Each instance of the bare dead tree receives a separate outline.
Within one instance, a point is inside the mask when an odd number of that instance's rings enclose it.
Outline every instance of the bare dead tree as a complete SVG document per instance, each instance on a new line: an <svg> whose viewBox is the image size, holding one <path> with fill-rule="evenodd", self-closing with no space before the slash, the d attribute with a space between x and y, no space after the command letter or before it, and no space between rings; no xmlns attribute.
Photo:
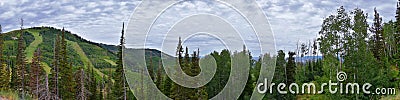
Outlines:
<svg viewBox="0 0 400 100"><path fill-rule="evenodd" d="M44 80L44 84L40 86L39 93L40 96L39 96L38 100L60 100L60 98L55 94L51 92L50 93L49 84L49 79L47 74L46 73Z"/></svg>
<svg viewBox="0 0 400 100"><path fill-rule="evenodd" d="M87 96L92 94L87 89L85 86L85 84L88 79L87 75L85 73L84 69L82 68L76 72L75 76L77 80L76 82L78 82L77 89L78 90L76 98L78 100L85 100L89 98Z"/></svg>

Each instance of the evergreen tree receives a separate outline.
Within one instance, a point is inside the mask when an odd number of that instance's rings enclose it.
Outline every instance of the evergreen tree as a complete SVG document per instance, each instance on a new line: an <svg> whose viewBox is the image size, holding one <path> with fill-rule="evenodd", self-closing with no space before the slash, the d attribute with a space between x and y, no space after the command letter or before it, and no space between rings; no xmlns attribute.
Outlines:
<svg viewBox="0 0 400 100"><path fill-rule="evenodd" d="M83 68L81 67L75 74L77 85L77 89L75 90L77 90L76 99L79 100L86 100L88 99L88 95L90 95L91 94L88 89L87 90L86 84L89 79L86 74Z"/></svg>
<svg viewBox="0 0 400 100"><path fill-rule="evenodd" d="M126 100L127 96L127 94L126 94L128 90L127 90L128 88L126 84L124 68L122 60L123 58L122 51L124 48L124 23L121 34L122 33L119 46L119 50L117 55L118 57L116 70L113 76L115 81L114 86L112 90L113 95L114 99L125 100Z"/></svg>
<svg viewBox="0 0 400 100"><path fill-rule="evenodd" d="M197 52L195 50L193 53L192 60L191 73L190 77L191 76L193 77L198 75L199 73L200 75L201 70L199 64L200 56L199 52L200 52L198 47ZM192 91L196 94L191 98L189 98L194 100L196 99L198 100L201 99L207 99L208 97L208 95L206 91L206 86L202 86L202 87L197 88Z"/></svg>
<svg viewBox="0 0 400 100"><path fill-rule="evenodd" d="M88 86L89 86L89 90L91 94L89 98L91 100L96 100L100 99L98 98L98 94L97 85L98 87L97 81L95 77L95 74L93 68L90 68L90 72L88 76L89 76L90 80L88 83L89 83Z"/></svg>
<svg viewBox="0 0 400 100"><path fill-rule="evenodd" d="M157 88L161 90L162 92L161 88L162 90L162 83L163 79L162 72L163 70L161 60L159 60L158 65L157 71L156 84Z"/></svg>
<svg viewBox="0 0 400 100"><path fill-rule="evenodd" d="M99 85L100 89L100 92L99 97L101 100L105 100L106 98L106 80L107 80L105 75L103 75L102 78L102 80L100 80L100 85L99 83L100 87Z"/></svg>
<svg viewBox="0 0 400 100"><path fill-rule="evenodd" d="M397 2L397 4L396 16L395 29L395 34L396 32L395 36L395 40L397 45L397 49L396 47L397 50L394 57L395 57L394 60L395 58L397 63L396 63L398 66L399 71L400 69L399 65L400 67L400 0Z"/></svg>
<svg viewBox="0 0 400 100"><path fill-rule="evenodd" d="M13 71L12 80L12 84L10 85L14 87L13 88L23 95L24 95L26 91L26 81L25 77L27 73L26 72L26 67L25 50L25 42L23 36L23 31L24 33L23 26L23 19L21 19L21 31L19 35L18 42L17 58L15 71ZM23 97L25 96L21 96Z"/></svg>
<svg viewBox="0 0 400 100"><path fill-rule="evenodd" d="M239 99L250 99L251 93L252 95L253 90L256 85L253 83L256 83L257 80L255 80L259 78L258 77L254 77L252 76L256 73L260 73L260 69L259 67L250 67L250 71L248 77L247 76L247 81L245 87L243 91L239 97ZM247 50L245 45L243 45L243 51L241 51L247 55L249 55L249 60L250 60L249 62L250 66L252 66L253 60L250 52L248 51L250 50ZM258 74L257 76L259 76Z"/></svg>
<svg viewBox="0 0 400 100"><path fill-rule="evenodd" d="M155 82L154 72L153 69L154 71L153 62L153 56L151 55L153 55L151 51L148 51L149 55L149 61L147 69L148 69L149 74L150 78L154 81L152 82Z"/></svg>
<svg viewBox="0 0 400 100"><path fill-rule="evenodd" d="M34 54L34 56L32 60L31 68L30 73L30 85L29 83L31 93L35 96L33 97L39 98L39 91L41 83L43 72L43 70L41 64L41 55L39 47Z"/></svg>
<svg viewBox="0 0 400 100"><path fill-rule="evenodd" d="M193 96L194 92L192 90L194 89L190 89L182 86L176 83L173 83L171 88L171 92L170 97L177 100L184 100L189 99ZM185 54L183 58L182 55L183 51L177 51L178 61L178 66L180 66L183 72L188 75L191 75L191 72L189 62L190 60L188 52L188 48L186 46L185 50ZM180 38L179 37L178 49L176 50L182 50L181 47L182 46Z"/></svg>
<svg viewBox="0 0 400 100"><path fill-rule="evenodd" d="M55 94L51 92L49 82L49 78L47 74L45 74L43 81L44 83L40 86L39 93L40 96L39 96L38 100L60 100L60 98Z"/></svg>
<svg viewBox="0 0 400 100"><path fill-rule="evenodd" d="M60 67L59 65L60 71L60 75L61 79L60 80L60 84L62 84L60 90L61 92L59 93L62 93L61 96L62 99L71 99L75 98L76 91L75 90L75 85L73 71L72 64L68 61L67 50L67 44L65 36L65 32L64 27L62 30L60 47L60 62L59 60Z"/></svg>
<svg viewBox="0 0 400 100"><path fill-rule="evenodd" d="M294 78L295 68L295 58L293 56L297 54L294 52L288 52L289 58L288 57L287 68L286 66L287 70L286 72L287 78L287 84L290 84L295 82Z"/></svg>
<svg viewBox="0 0 400 100"><path fill-rule="evenodd" d="M295 73L296 69L294 68L296 68L294 55L296 55L296 53L294 52L290 52L289 50L288 55L289 55L286 67L286 84L290 84L295 82ZM285 98L289 99L293 99L296 97L293 95L289 95Z"/></svg>
<svg viewBox="0 0 400 100"><path fill-rule="evenodd" d="M184 99L183 96L184 98L183 91L184 93L183 87L178 84L174 83L170 83L172 84L171 86L171 90L170 90L171 92L169 97L171 97L173 99L180 99L178 100ZM181 37L179 37L179 38L176 54L178 61L178 66L180 66L182 70L186 73L186 69L184 65L183 67L183 59L182 55L183 51ZM171 80L170 82L172 82Z"/></svg>
<svg viewBox="0 0 400 100"><path fill-rule="evenodd" d="M374 12L374 20L373 24L370 28L370 31L373 33L371 39L373 43L373 47L372 50L375 58L379 61L381 61L382 60L384 56L384 51L385 45L384 40L382 24L382 18L381 18L379 13L377 11L375 7Z"/></svg>
<svg viewBox="0 0 400 100"><path fill-rule="evenodd" d="M188 47L185 48L184 56L182 58L182 52L183 54L181 39L180 37L179 39L176 56L178 57L178 63L184 73L188 75L193 77L199 74L200 72L199 59L200 61L199 54L199 50L196 51L190 56ZM194 100L199 99L207 99L208 97L208 95L206 91L206 87L205 86L197 88L189 88L178 85L180 84L173 83L171 89L171 93L169 94L171 98L179 100L183 100L190 99ZM166 80L169 81L169 79Z"/></svg>
<svg viewBox="0 0 400 100"><path fill-rule="evenodd" d="M1 66L0 73L0 91L3 90L7 90L9 89L10 75L10 69L9 69L4 61L3 56L3 44L4 46L3 39L2 28L0 24L0 68Z"/></svg>
<svg viewBox="0 0 400 100"><path fill-rule="evenodd" d="M10 77L10 73L8 69L6 64L4 64L0 66L1 67L0 72L0 91L3 90L8 90L9 88Z"/></svg>
<svg viewBox="0 0 400 100"><path fill-rule="evenodd" d="M59 57L60 52L59 47L60 49L60 39L58 33L54 42L54 44L53 59L51 73L52 76L51 77L50 86L51 84L50 92L51 90L52 94L56 95L57 97L61 96L59 94L59 82L60 74L59 76L60 70L59 66L60 64L60 55Z"/></svg>
<svg viewBox="0 0 400 100"><path fill-rule="evenodd" d="M113 78L113 75L111 74L113 74L111 70L110 69L109 74L108 76L110 77L105 78L105 85L106 83L105 87L105 91L104 96L106 97L103 97L107 100L113 99L112 91L113 83L111 79L112 76Z"/></svg>
<svg viewBox="0 0 400 100"><path fill-rule="evenodd" d="M301 43L300 49L301 51L301 59L308 54L308 50L309 51L306 44L305 43ZM302 63L302 60L301 61Z"/></svg>
<svg viewBox="0 0 400 100"><path fill-rule="evenodd" d="M169 77L165 77L165 78L162 83L161 86L163 87L161 89L162 93L171 98L172 98L172 93L171 95L172 91L172 86L173 82Z"/></svg>
<svg viewBox="0 0 400 100"><path fill-rule="evenodd" d="M276 65L274 74L274 78L272 79L273 83L286 83L287 80L286 75L286 65L285 54L283 50L279 50L278 53L276 60ZM271 100L272 98L279 99L284 99L286 98L285 95L281 94L280 95L276 89L273 89L273 94L269 94L268 92L267 97L272 97ZM257 66L261 66L261 57L263 56L260 56L259 60L256 65Z"/></svg>

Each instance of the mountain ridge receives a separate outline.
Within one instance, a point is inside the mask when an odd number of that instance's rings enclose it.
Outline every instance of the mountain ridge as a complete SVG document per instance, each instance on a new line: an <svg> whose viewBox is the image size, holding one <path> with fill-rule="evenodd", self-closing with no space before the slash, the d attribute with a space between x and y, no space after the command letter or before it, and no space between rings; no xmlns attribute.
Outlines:
<svg viewBox="0 0 400 100"><path fill-rule="evenodd" d="M83 68L91 67L95 68L94 70L101 76L110 74L110 67L112 71L116 65L118 46L114 45L99 43L94 42L83 38L78 35L65 30L65 34L67 43L67 47L68 55L70 61L73 65L75 70L79 67L85 67ZM34 51L38 48L40 48L42 53L42 59L43 57L42 65L46 72L50 73L52 66L54 42L57 35L61 37L62 29L58 29L53 27L46 27L34 27L23 29L23 37L25 41L26 47L25 49L26 59L28 63L31 63ZM13 66L15 63L15 59L17 46L17 42L18 36L21 32L20 28L19 30L14 30L0 34L3 36L4 44L5 47L3 53L6 57L6 61L9 66ZM160 55L163 54L167 55L172 58L172 56L164 53L156 49L143 48L135 50L145 50L146 59L150 54L154 62L160 60Z"/></svg>

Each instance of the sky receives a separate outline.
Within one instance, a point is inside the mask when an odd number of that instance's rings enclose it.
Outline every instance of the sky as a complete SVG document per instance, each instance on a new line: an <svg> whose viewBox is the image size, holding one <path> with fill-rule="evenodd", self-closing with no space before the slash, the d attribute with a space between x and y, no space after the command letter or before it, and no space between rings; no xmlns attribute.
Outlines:
<svg viewBox="0 0 400 100"><path fill-rule="evenodd" d="M132 0L40 0L0 0L0 22L4 33L19 28L19 23L20 17L24 19L24 28L39 26L50 26L58 28L64 27L71 32L91 41L108 44L118 44L122 26L122 22L129 22L132 14L137 7L142 1ZM257 4L261 7L267 18L273 31L277 50L282 49L286 51L295 51L297 42L304 42L313 41L316 37L323 19L328 16L335 13L338 6L344 6L348 12L357 7L362 9L368 13L368 22L372 23L372 13L375 6L385 22L394 19L396 7L396 0L256 0ZM159 38L165 36L160 34L169 28L164 25L174 25L173 21L182 20L184 16L196 13L204 13L213 14L221 17L232 23L237 31L244 32L250 32L248 25L239 15L235 14L233 10L221 4L210 1L192 1L194 0L181 3L166 10L155 23L154 31L149 32L150 36L157 37L147 42L149 48L162 49L157 47L162 42ZM188 38L187 45L196 48L202 48L203 54L223 48L225 45L214 36L200 35ZM250 46L248 48L257 48L257 46ZM250 38L255 36L248 35Z"/></svg>

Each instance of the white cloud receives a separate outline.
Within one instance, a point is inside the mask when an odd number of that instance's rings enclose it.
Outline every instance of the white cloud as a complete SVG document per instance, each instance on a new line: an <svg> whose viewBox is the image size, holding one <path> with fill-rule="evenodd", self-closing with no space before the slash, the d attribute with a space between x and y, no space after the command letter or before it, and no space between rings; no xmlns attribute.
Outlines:
<svg viewBox="0 0 400 100"><path fill-rule="evenodd" d="M134 0L104 1L77 1L63 0L59 1L45 0L26 0L22 1L6 0L0 1L0 17L3 31L10 31L14 29L18 29L19 18L23 17L26 23L26 27L43 25L48 26L53 26L59 28L63 27L87 39L97 42L112 44L118 44L122 21L127 21L134 9L141 1ZM375 1L357 0L348 1L342 0L257 0L258 4L262 7L267 16L274 31L277 45L277 49L295 50L297 41L308 41L314 39L322 23L322 19L327 16L336 12L336 9L343 4L348 12L357 7L363 9L368 13L369 17L368 21L372 22L373 7L376 7L383 17L383 21L388 21L394 18L396 4L396 0ZM205 2L187 1L182 4L177 5L170 10L174 13L164 16L163 20L158 21L160 24L154 27L164 28L171 26L170 22L194 13L205 12L223 16L235 25L243 24L239 31L247 32L246 28L246 24L241 21L235 19L241 19L236 15L232 13L232 9L226 8L221 4L208 4L211 2ZM155 4L160 1L150 0ZM148 5L150 10L155 5ZM148 17L145 12L141 17ZM244 37L255 38L250 35ZM154 36L163 36L159 33ZM206 44L211 44L207 42Z"/></svg>
<svg viewBox="0 0 400 100"><path fill-rule="evenodd" d="M11 11L8 11L6 12L2 14L1 14L0 18L4 19L8 19L14 17L15 15L15 13Z"/></svg>

